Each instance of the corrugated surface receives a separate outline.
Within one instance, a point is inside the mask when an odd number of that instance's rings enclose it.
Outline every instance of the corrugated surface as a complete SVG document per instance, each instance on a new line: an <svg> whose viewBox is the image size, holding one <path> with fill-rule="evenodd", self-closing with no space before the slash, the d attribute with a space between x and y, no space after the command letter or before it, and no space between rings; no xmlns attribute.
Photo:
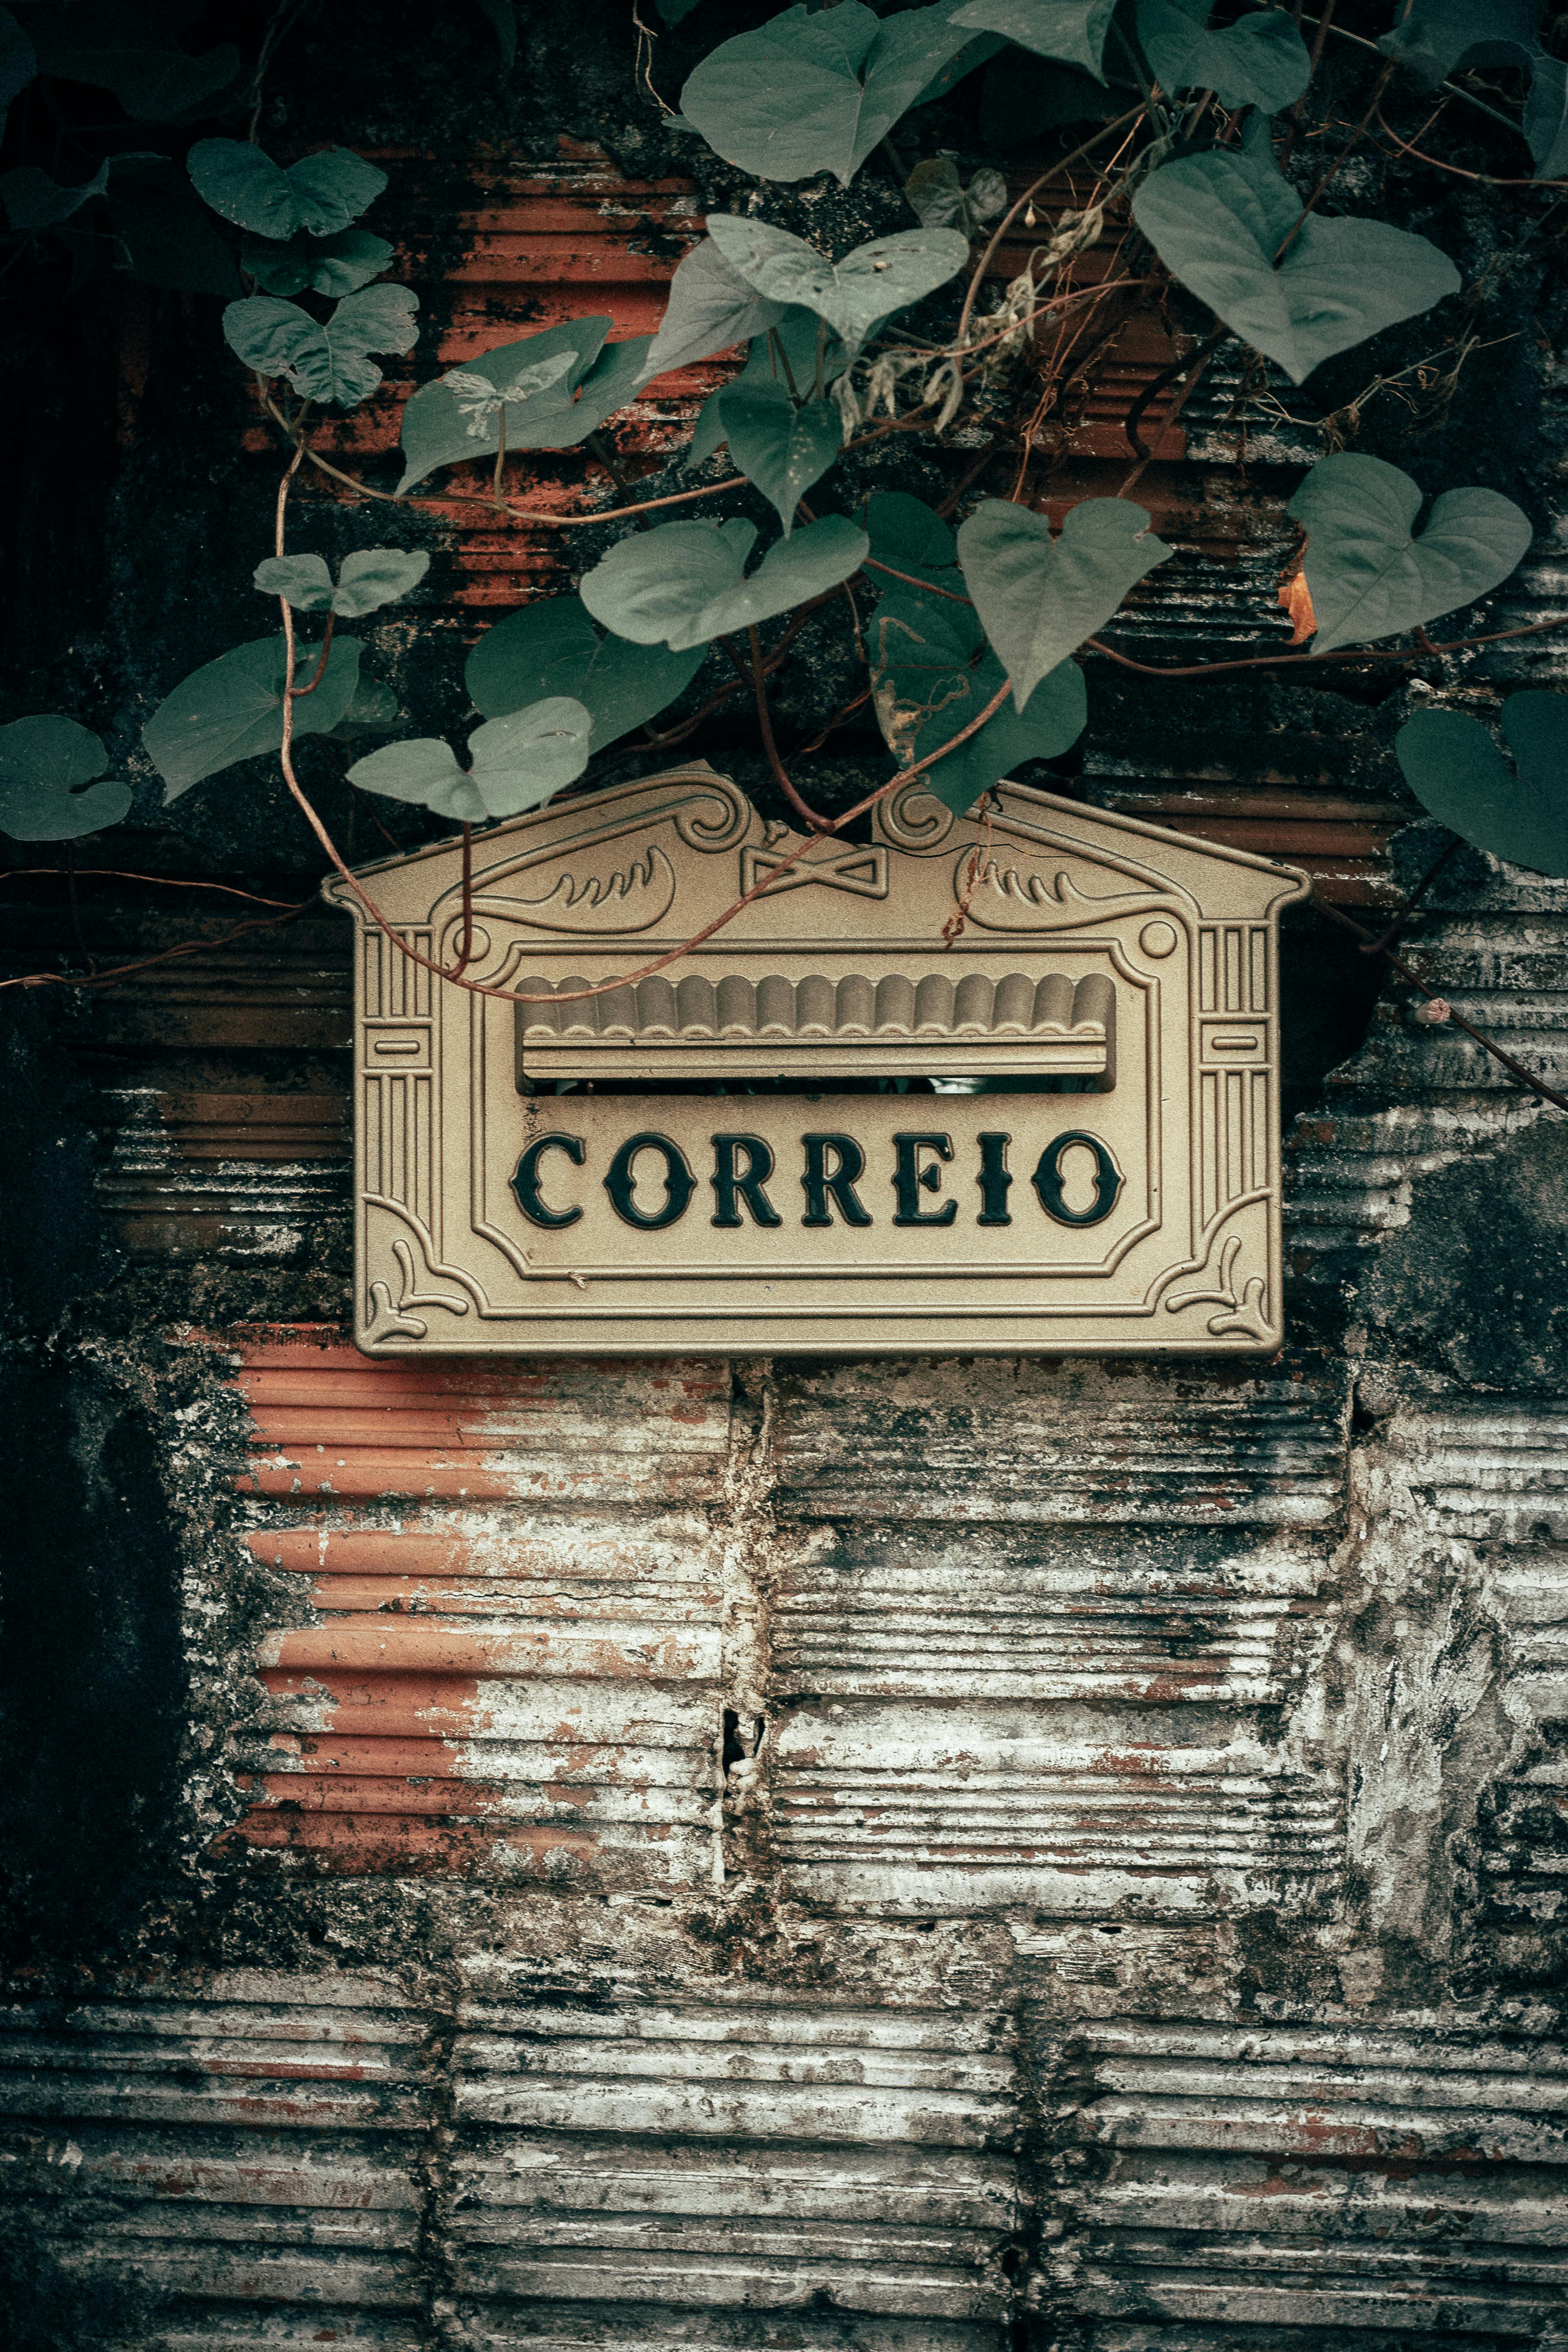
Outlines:
<svg viewBox="0 0 1568 2352"><path fill-rule="evenodd" d="M721 1724L719 1691L723 1564L700 1507L724 1469L729 1442L728 1383L710 1368L672 1364L533 1376L507 1366L469 1370L370 1363L331 1335L301 1334L248 1349L240 1384L257 1422L250 1550L297 1590L302 1622L267 1635L259 1657L269 1738L245 1780L257 1802L239 1833L252 1844L328 1870L492 1868L574 1883L689 1885L711 1878Z"/></svg>
<svg viewBox="0 0 1568 2352"><path fill-rule="evenodd" d="M1489 2039L1447 2020L1439 2031L1292 2028L1205 2029L1134 2021L1089 2028L1058 2057L1082 2172L1060 2192L1066 2232L1049 2264L1052 2285L1089 2324L1080 2341L1093 2352L1224 2352L1256 2341L1377 2346L1389 2334L1494 2343L1555 2343L1568 2308L1568 2052L1521 2033Z"/></svg>
<svg viewBox="0 0 1568 2352"><path fill-rule="evenodd" d="M140 1998L14 2007L0 2014L0 2148L10 2210L69 2280L129 2279L180 2308L174 2344L356 2341L411 2352L425 2297L417 2252L425 2191L421 2166L432 2115L427 2042L433 2025L386 1979L239 1976L208 1979L198 1996L153 1990Z"/></svg>
<svg viewBox="0 0 1568 2352"><path fill-rule="evenodd" d="M634 2002L581 2010L492 2000L464 2006L455 2049L454 2278L472 2333L504 2324L509 2304L598 2306L603 2315L652 2305L689 2311L879 2315L935 2323L940 2346L992 2344L1012 2297L999 2257L1016 2233L1015 2037L1005 2016L776 2005L754 1995L716 2002Z"/></svg>

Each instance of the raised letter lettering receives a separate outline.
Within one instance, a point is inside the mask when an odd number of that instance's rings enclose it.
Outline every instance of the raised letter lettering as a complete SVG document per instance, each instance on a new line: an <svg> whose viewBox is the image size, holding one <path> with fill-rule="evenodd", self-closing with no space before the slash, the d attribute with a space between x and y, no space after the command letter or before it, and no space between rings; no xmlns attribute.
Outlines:
<svg viewBox="0 0 1568 2352"><path fill-rule="evenodd" d="M1006 1226L1012 1222L1005 1203L1013 1179L1006 1167L1005 1154L1010 1137L1007 1133L992 1131L980 1133L981 1165L977 1181L982 1192L983 1209L976 1221L980 1226Z"/></svg>
<svg viewBox="0 0 1568 2352"><path fill-rule="evenodd" d="M624 1222L642 1231L658 1231L676 1223L686 1211L695 1188L695 1178L681 1150L672 1140L656 1132L641 1132L628 1139L616 1153L604 1182L614 1210ZM664 1156L667 1195L664 1205L656 1212L647 1213L637 1207L634 1196L634 1161L642 1150L657 1150Z"/></svg>
<svg viewBox="0 0 1568 2352"><path fill-rule="evenodd" d="M922 1211L920 1204L920 1190L938 1192L942 1181L938 1166L920 1167L920 1153L924 1150L933 1150L942 1163L952 1160L952 1146L948 1134L932 1132L895 1133L896 1158L893 1182L898 1207L894 1225L952 1226L957 1215L957 1201L950 1199L939 1210Z"/></svg>
<svg viewBox="0 0 1568 2352"><path fill-rule="evenodd" d="M834 1222L827 1204L830 1193L846 1225L868 1227L873 1221L858 1198L853 1184L864 1172L864 1155L856 1139L845 1134L813 1131L803 1136L806 1161L802 1181L807 1205L801 1223L807 1227L827 1227ZM830 1171L826 1157L831 1148L837 1158Z"/></svg>
<svg viewBox="0 0 1568 2352"><path fill-rule="evenodd" d="M544 1204L540 1191L540 1160L545 1152L552 1149L563 1150L573 1163L581 1168L585 1159L584 1139L578 1136L552 1131L538 1138L523 1150L511 1181L520 1207L529 1221L544 1229L560 1229L574 1223L583 1215L582 1206L574 1205L563 1212L552 1211Z"/></svg>
<svg viewBox="0 0 1568 2352"><path fill-rule="evenodd" d="M1058 1137L1042 1152L1032 1180L1042 1206L1051 1217L1068 1225L1083 1226L1097 1223L1111 1213L1122 1186L1122 1175L1107 1146L1099 1139L1084 1131L1072 1131ZM1074 1212L1066 1205L1061 1164L1063 1154L1074 1145L1086 1147L1094 1156L1096 1170L1094 1198L1087 1210Z"/></svg>
<svg viewBox="0 0 1568 2352"><path fill-rule="evenodd" d="M744 1223L737 1202L742 1198L756 1225L778 1228L783 1221L762 1188L773 1168L773 1156L766 1141L751 1134L724 1132L712 1135L716 1165L710 1181L716 1200L716 1212L710 1221L716 1228L740 1228ZM746 1153L744 1171L737 1171L736 1151Z"/></svg>

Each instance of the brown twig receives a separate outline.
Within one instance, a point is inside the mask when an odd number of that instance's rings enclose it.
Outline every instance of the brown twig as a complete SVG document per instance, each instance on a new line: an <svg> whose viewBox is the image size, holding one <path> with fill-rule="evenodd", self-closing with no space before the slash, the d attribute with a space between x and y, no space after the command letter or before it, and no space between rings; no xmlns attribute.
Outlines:
<svg viewBox="0 0 1568 2352"><path fill-rule="evenodd" d="M1374 86L1371 102L1363 117L1308 196L1300 215L1281 242L1274 257L1274 268L1279 268L1307 221L1342 168L1348 162L1371 126L1384 90L1395 69L1394 60L1386 62ZM1296 125L1293 121L1284 160L1288 161ZM1331 14L1331 2L1320 32L1320 41L1327 27L1327 16Z"/></svg>
<svg viewBox="0 0 1568 2352"><path fill-rule="evenodd" d="M1436 878L1459 845L1459 836L1452 834L1447 844L1419 882L1395 910L1386 929L1376 940L1366 942L1360 951L1368 955L1384 953L1390 948Z"/></svg>
<svg viewBox="0 0 1568 2352"><path fill-rule="evenodd" d="M1003 216L973 270L954 337L954 345L962 350L981 284L1014 219L1026 208L1040 190L1089 153L1108 137L1134 121L1143 111L1142 102L1103 127L1089 140L1037 177Z"/></svg>
<svg viewBox="0 0 1568 2352"><path fill-rule="evenodd" d="M1441 655L1537 635L1564 625L1568 614L1534 624L1463 639L1428 645L1424 650L1375 650L1343 648L1319 655L1303 655L1289 649L1278 655L1265 655L1211 664L1159 666L1139 662L1097 636L1087 638L1079 650L1090 649L1141 675L1169 679L1207 677L1266 667L1313 668L1345 660L1370 662L1401 661L1416 662L1430 655Z"/></svg>
<svg viewBox="0 0 1568 2352"><path fill-rule="evenodd" d="M100 878L115 878L179 889L205 889L241 898L249 902L274 908L289 907L290 902L279 901L226 884L202 879L163 877L121 869L81 867L75 869L76 878L80 881ZM71 871L70 867L10 867L0 870L0 885L13 878L34 877L64 877Z"/></svg>
<svg viewBox="0 0 1568 2352"><path fill-rule="evenodd" d="M472 958L473 932L472 877L472 824L465 820L461 825L461 921L456 962L446 977L456 978L460 976Z"/></svg>
<svg viewBox="0 0 1568 2352"><path fill-rule="evenodd" d="M217 950L247 934L278 928L294 920L319 903L315 894L279 915L249 919L210 940L185 942L141 960L88 976L37 971L0 982L0 988L30 988L52 984L81 988L90 988L115 984L128 977L174 961Z"/></svg>
<svg viewBox="0 0 1568 2352"><path fill-rule="evenodd" d="M1547 1084L1477 1027L1449 1007L1447 1018L1515 1076L1524 1087L1552 1107L1568 1111L1568 1097ZM1372 933L1341 909L1317 898L1311 902L1323 916L1356 935L1368 953L1378 952L1393 970L1429 1003L1448 1003L1391 949L1379 944Z"/></svg>
<svg viewBox="0 0 1568 2352"><path fill-rule="evenodd" d="M810 835L779 858L763 877L694 936L637 971L583 990L539 994L508 990L462 977L454 981L443 968L409 944L366 891L359 877L348 867L294 772L291 752L291 707L286 704L281 759L286 784L337 872L395 948L413 962L469 992L505 1003L521 1003L575 1002L595 997L663 971L718 932L776 882L778 876L800 860L814 845ZM978 715L946 743L900 772L846 812L827 822L826 832L836 833L937 763L979 730L1001 707L1012 688L1006 680ZM290 633L286 661L292 661L292 637Z"/></svg>
<svg viewBox="0 0 1568 2352"><path fill-rule="evenodd" d="M825 833L831 829L830 821L810 808L797 790L784 765L777 750L767 697L759 628L753 624L747 629L751 656L751 675L753 681L760 731L771 772L790 805L813 832ZM726 640L726 648L737 659L732 648Z"/></svg>

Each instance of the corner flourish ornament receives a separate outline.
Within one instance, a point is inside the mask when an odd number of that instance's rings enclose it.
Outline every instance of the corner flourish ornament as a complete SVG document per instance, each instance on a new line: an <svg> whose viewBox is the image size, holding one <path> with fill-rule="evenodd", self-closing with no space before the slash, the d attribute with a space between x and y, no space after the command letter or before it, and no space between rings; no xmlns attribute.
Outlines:
<svg viewBox="0 0 1568 2352"><path fill-rule="evenodd" d="M1167 1311L1173 1312L1194 1305L1215 1305L1226 1311L1208 1318L1205 1328L1211 1335L1241 1334L1261 1343L1271 1338L1274 1329L1268 1312L1268 1284L1263 1275L1249 1275L1238 1297L1233 1273L1242 1245L1242 1236L1232 1234L1222 1248L1216 1288L1211 1290L1194 1289L1172 1294L1163 1301Z"/></svg>

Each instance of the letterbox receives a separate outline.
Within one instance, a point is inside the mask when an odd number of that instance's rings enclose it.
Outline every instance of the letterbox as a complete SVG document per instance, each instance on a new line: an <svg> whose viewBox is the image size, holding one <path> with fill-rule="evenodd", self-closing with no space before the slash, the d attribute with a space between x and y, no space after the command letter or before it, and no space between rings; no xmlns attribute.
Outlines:
<svg viewBox="0 0 1568 2352"><path fill-rule="evenodd" d="M1278 911L1309 887L1294 869L1008 783L959 819L914 782L874 810L866 839L804 839L763 819L736 788L703 763L571 800L475 837L464 988L413 961L404 945L449 971L458 964L465 924L460 844L432 845L323 887L356 920L356 1339L373 1354L879 1350L1268 1353L1281 1340L1278 1055Z"/></svg>

